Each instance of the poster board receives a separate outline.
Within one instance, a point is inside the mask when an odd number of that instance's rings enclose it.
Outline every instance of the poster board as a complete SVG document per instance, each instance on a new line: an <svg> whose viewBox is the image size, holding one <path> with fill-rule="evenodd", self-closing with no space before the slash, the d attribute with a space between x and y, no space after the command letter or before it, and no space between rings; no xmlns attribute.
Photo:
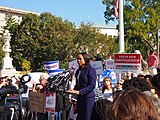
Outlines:
<svg viewBox="0 0 160 120"><path fill-rule="evenodd" d="M79 66L77 62L77 60L72 60L74 61L69 62L69 69L72 70L76 71L77 70Z"/></svg>
<svg viewBox="0 0 160 120"><path fill-rule="evenodd" d="M92 61L94 62L90 62L91 65L94 69L95 67L96 73L97 75L101 75L103 72L103 68L102 61Z"/></svg>
<svg viewBox="0 0 160 120"><path fill-rule="evenodd" d="M29 91L29 107L31 111L42 113L45 113L44 106L44 94L42 93L35 92Z"/></svg>
<svg viewBox="0 0 160 120"><path fill-rule="evenodd" d="M54 70L59 69L59 60L55 61L49 61L43 62L44 68L46 71L50 70Z"/></svg>
<svg viewBox="0 0 160 120"><path fill-rule="evenodd" d="M107 70L114 70L115 68L114 59L106 59L105 61L105 65Z"/></svg>
<svg viewBox="0 0 160 120"><path fill-rule="evenodd" d="M118 73L125 73L129 72L134 73L140 73L141 71L141 58L140 54L134 53L118 53L114 54L115 72Z"/></svg>
<svg viewBox="0 0 160 120"><path fill-rule="evenodd" d="M50 92L45 92L45 111L50 112L53 114L55 113L56 101L56 93Z"/></svg>
<svg viewBox="0 0 160 120"><path fill-rule="evenodd" d="M104 70L104 71L100 76L98 80L98 84L99 86L97 87L102 87L103 81L103 79L107 77L111 79L110 80L113 82L111 83L117 83L117 77L115 72L113 71L115 70Z"/></svg>

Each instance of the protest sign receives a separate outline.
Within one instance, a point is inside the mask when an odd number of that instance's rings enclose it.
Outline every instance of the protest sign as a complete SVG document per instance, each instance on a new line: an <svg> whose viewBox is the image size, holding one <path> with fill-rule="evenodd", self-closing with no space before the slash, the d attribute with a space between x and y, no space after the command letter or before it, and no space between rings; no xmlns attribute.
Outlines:
<svg viewBox="0 0 160 120"><path fill-rule="evenodd" d="M45 111L50 112L53 114L54 113L55 113L56 99L56 93L50 92L45 92Z"/></svg>
<svg viewBox="0 0 160 120"><path fill-rule="evenodd" d="M114 54L115 70L116 73L127 73L125 72L140 73L141 71L141 58L140 54L134 53L117 53L115 54Z"/></svg>
<svg viewBox="0 0 160 120"><path fill-rule="evenodd" d="M111 83L117 83L117 77L115 72L113 71L115 70L106 70L100 75L99 80L99 84L98 82L100 88L102 85L103 79L106 77L111 78L109 79L113 82Z"/></svg>
<svg viewBox="0 0 160 120"><path fill-rule="evenodd" d="M46 71L50 70L54 70L59 69L59 60L55 61L49 61L43 62L44 68Z"/></svg>
<svg viewBox="0 0 160 120"><path fill-rule="evenodd" d="M35 92L29 91L29 99L30 97L29 103L29 107L31 111L42 113L45 113L44 106L44 94L42 93Z"/></svg>
<svg viewBox="0 0 160 120"><path fill-rule="evenodd" d="M77 62L77 60L72 60L74 61L69 62L69 69L72 70L76 71L77 70L79 66Z"/></svg>
<svg viewBox="0 0 160 120"><path fill-rule="evenodd" d="M94 62L90 62L90 63L93 68L95 68L97 76L98 75L99 75L103 73L103 68L102 61L92 61Z"/></svg>
<svg viewBox="0 0 160 120"><path fill-rule="evenodd" d="M114 61L114 59L106 59L105 61L105 65L107 70L114 70L115 66Z"/></svg>

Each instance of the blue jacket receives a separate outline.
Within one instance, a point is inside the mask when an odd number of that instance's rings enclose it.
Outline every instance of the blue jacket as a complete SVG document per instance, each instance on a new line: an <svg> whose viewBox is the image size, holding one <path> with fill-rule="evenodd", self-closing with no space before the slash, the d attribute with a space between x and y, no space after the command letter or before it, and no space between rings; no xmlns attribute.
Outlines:
<svg viewBox="0 0 160 120"><path fill-rule="evenodd" d="M74 89L77 90L79 90L80 94L79 96L88 97L95 97L94 88L95 90L96 82L96 72L94 68L89 64L88 66L82 69L79 68L79 70L78 68L75 75L76 79L76 84ZM79 80L78 78L79 75ZM79 73L80 71L80 75Z"/></svg>

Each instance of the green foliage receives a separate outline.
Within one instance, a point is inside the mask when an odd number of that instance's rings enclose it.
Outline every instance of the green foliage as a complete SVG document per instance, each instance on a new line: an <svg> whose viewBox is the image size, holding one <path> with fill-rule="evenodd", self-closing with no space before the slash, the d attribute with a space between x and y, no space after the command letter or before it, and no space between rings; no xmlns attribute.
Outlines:
<svg viewBox="0 0 160 120"><path fill-rule="evenodd" d="M13 29L13 27L16 23L17 25L15 18L13 18L11 14L8 14L5 18L6 22L6 26L3 27L5 33L5 30L9 30Z"/></svg>
<svg viewBox="0 0 160 120"><path fill-rule="evenodd" d="M93 28L91 24L89 22L87 25L81 24L80 28L76 30L78 31L77 32L75 36L74 42L77 52L74 54L78 54L76 53L85 51L89 53L93 56L95 56L98 54L96 53L103 55L103 57L106 57L109 51L111 51L111 50L113 46L112 42L112 38L107 36L108 35L101 34L97 28Z"/></svg>
<svg viewBox="0 0 160 120"><path fill-rule="evenodd" d="M160 27L160 5L160 1L158 0L125 0L124 5L124 23L125 41L125 46L126 50L124 51L130 52L134 49L136 49L140 50L142 54L145 58L147 55L147 53L149 49L154 48L154 47L157 43L158 38L157 33L158 35L158 30ZM105 15L106 21L107 24L110 20L116 20L112 18L114 13L113 10L114 5L113 7L114 0L104 0L103 3L106 7Z"/></svg>
<svg viewBox="0 0 160 120"><path fill-rule="evenodd" d="M2 46L2 37L0 37L0 64L2 64L3 55Z"/></svg>
<svg viewBox="0 0 160 120"><path fill-rule="evenodd" d="M113 47L112 38L105 35L101 34L97 28L93 28L89 22L87 25L81 24L81 26L77 29L75 25L67 20L62 20L62 18L53 16L53 15L47 12L43 13L39 16L34 14L28 14L24 15L20 24L12 24L9 28L11 35L11 43L12 51L11 55L13 59L13 65L16 66L17 70L26 70L39 71L43 71L43 68L42 63L45 61L50 61L59 60L60 62L60 68L65 69L69 68L68 67L68 63L73 60L80 51L86 51L93 56L95 56L98 52L104 56L106 56L109 52L113 50L112 47Z"/></svg>
<svg viewBox="0 0 160 120"><path fill-rule="evenodd" d="M23 59L22 64L23 71L27 73L31 71L31 65L30 61L24 60Z"/></svg>

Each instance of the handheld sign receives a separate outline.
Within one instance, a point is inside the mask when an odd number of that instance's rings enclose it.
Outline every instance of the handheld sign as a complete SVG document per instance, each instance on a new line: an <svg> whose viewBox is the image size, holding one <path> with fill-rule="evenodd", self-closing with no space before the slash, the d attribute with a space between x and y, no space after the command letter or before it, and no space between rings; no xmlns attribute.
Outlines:
<svg viewBox="0 0 160 120"><path fill-rule="evenodd" d="M123 53L117 54L118 53L114 54L115 70L115 72L120 73L132 72L133 73L140 73L141 71L141 58L140 54L134 53Z"/></svg>

